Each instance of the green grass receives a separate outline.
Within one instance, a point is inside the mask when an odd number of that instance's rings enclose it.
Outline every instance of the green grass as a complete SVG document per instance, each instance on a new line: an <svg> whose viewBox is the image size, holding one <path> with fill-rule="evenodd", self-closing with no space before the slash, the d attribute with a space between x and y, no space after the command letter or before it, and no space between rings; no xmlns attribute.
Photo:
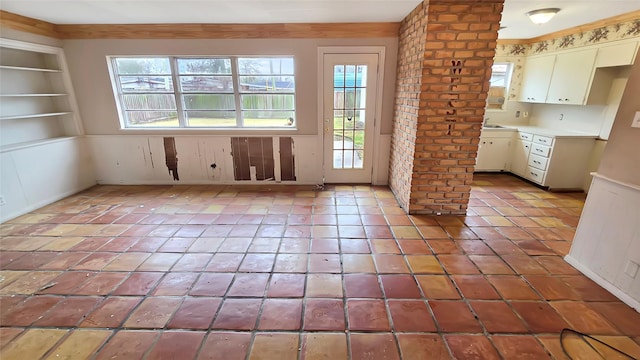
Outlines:
<svg viewBox="0 0 640 360"><path fill-rule="evenodd" d="M236 119L222 119L200 118L191 118L189 121L189 127L208 127L212 128L223 127L236 127ZM244 119L245 126L252 127L290 127L285 119ZM177 117L172 119L136 124L135 127L142 127L155 128L159 127L172 128L178 127Z"/></svg>
<svg viewBox="0 0 640 360"><path fill-rule="evenodd" d="M345 133L345 138L352 140L355 145L355 149L364 149L364 129L359 129L360 131L355 133L353 137L349 130L355 129L354 128L356 121L355 119L352 121L347 121L344 123ZM342 128L342 117L338 117L334 119L334 130L338 130Z"/></svg>

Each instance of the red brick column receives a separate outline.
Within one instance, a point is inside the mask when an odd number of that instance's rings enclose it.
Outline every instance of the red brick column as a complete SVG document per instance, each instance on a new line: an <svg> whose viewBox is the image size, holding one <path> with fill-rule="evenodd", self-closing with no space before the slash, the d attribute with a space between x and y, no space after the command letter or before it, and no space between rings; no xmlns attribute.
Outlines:
<svg viewBox="0 0 640 360"><path fill-rule="evenodd" d="M401 205L410 214L465 214L467 207L490 77L503 4L503 0L428 0L421 4L404 19L401 25L393 136L390 171L390 186Z"/></svg>
<svg viewBox="0 0 640 360"><path fill-rule="evenodd" d="M409 207L417 128L419 114L422 76L422 63L424 56L425 37L427 20L426 13L427 5L423 3L417 6L402 22L399 35L399 49L397 69L396 91L394 113L394 124L391 145L389 184L400 204L406 211Z"/></svg>

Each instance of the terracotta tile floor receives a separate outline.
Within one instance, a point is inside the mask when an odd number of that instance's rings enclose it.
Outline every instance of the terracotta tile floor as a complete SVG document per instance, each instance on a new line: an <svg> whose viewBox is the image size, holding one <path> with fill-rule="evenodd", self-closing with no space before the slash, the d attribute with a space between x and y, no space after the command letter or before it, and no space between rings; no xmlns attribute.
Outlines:
<svg viewBox="0 0 640 360"><path fill-rule="evenodd" d="M565 326L601 337L640 358L640 314L625 305L564 262L583 204L584 194L548 193L508 175L477 175L467 216L405 216L387 187L335 186L316 192L303 187L256 188L192 186L98 186L1 225L0 258L0 342L2 359L120 358L231 359L563 359L558 334Z"/></svg>

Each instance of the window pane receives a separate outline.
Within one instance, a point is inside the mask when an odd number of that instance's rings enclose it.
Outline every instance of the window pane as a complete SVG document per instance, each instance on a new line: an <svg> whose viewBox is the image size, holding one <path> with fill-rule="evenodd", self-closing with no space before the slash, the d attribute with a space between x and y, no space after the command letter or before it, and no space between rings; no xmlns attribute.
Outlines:
<svg viewBox="0 0 640 360"><path fill-rule="evenodd" d="M211 94L196 94L192 95L184 95L184 106L186 110L235 110L235 101L233 95Z"/></svg>
<svg viewBox="0 0 640 360"><path fill-rule="evenodd" d="M120 79L120 85L123 92L148 92L152 91L163 92L173 92L173 84L170 76L122 76Z"/></svg>
<svg viewBox="0 0 640 360"><path fill-rule="evenodd" d="M240 76L240 92L276 92L293 93L295 90L295 82L293 77L285 76L281 77L273 76Z"/></svg>
<svg viewBox="0 0 640 360"><path fill-rule="evenodd" d="M178 73L183 74L231 74L231 60L228 58L205 58L203 59L178 59Z"/></svg>
<svg viewBox="0 0 640 360"><path fill-rule="evenodd" d="M137 94L135 95L123 95L124 106L126 110L176 110L175 97L171 94Z"/></svg>
<svg viewBox="0 0 640 360"><path fill-rule="evenodd" d="M294 95L275 95L257 94L255 95L242 95L242 109L247 110L290 110L294 109Z"/></svg>
<svg viewBox="0 0 640 360"><path fill-rule="evenodd" d="M183 91L188 92L233 92L233 80L231 76L180 76L180 85Z"/></svg>
<svg viewBox="0 0 640 360"><path fill-rule="evenodd" d="M188 126L197 127L236 127L237 125L235 111L185 111L186 120Z"/></svg>
<svg viewBox="0 0 640 360"><path fill-rule="evenodd" d="M265 75L276 74L294 74L294 65L293 58L290 57L286 58L278 58L274 57L264 58L238 58L238 73L242 75L249 74L261 74Z"/></svg>
<svg viewBox="0 0 640 360"><path fill-rule="evenodd" d="M243 111L244 126L251 127L282 127L293 126L295 122L294 117L294 111Z"/></svg>
<svg viewBox="0 0 640 360"><path fill-rule="evenodd" d="M129 74L171 74L169 59L167 58L116 58L117 73L122 75Z"/></svg>
<svg viewBox="0 0 640 360"><path fill-rule="evenodd" d="M113 82L117 91L115 95L122 111L120 115L125 127L229 127L295 127L295 87L294 60L292 56L276 57L193 57L181 58L169 56L161 57L114 57L110 58ZM351 107L347 109L335 109L344 113L343 127L353 130L354 124L345 118L348 110L352 117L358 106L358 98L354 88L346 90L353 92L348 100ZM344 93L342 89L343 104L345 104Z"/></svg>
<svg viewBox="0 0 640 360"><path fill-rule="evenodd" d="M178 127L179 125L176 112L168 111L127 111L126 113L128 120L128 125L134 127Z"/></svg>
<svg viewBox="0 0 640 360"><path fill-rule="evenodd" d="M487 99L487 109L503 109L508 95L509 83L511 75L512 67L510 63L495 63L492 67L492 72L490 82L490 87Z"/></svg>

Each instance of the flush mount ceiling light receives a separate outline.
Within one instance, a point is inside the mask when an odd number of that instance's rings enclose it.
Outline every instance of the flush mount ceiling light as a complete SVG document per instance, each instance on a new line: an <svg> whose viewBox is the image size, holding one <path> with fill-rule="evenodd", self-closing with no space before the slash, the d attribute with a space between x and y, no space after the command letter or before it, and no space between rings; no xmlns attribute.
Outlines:
<svg viewBox="0 0 640 360"><path fill-rule="evenodd" d="M526 13L529 17L533 23L538 25L543 24L547 22L561 10L558 8L546 8L544 9L540 9L531 11Z"/></svg>

